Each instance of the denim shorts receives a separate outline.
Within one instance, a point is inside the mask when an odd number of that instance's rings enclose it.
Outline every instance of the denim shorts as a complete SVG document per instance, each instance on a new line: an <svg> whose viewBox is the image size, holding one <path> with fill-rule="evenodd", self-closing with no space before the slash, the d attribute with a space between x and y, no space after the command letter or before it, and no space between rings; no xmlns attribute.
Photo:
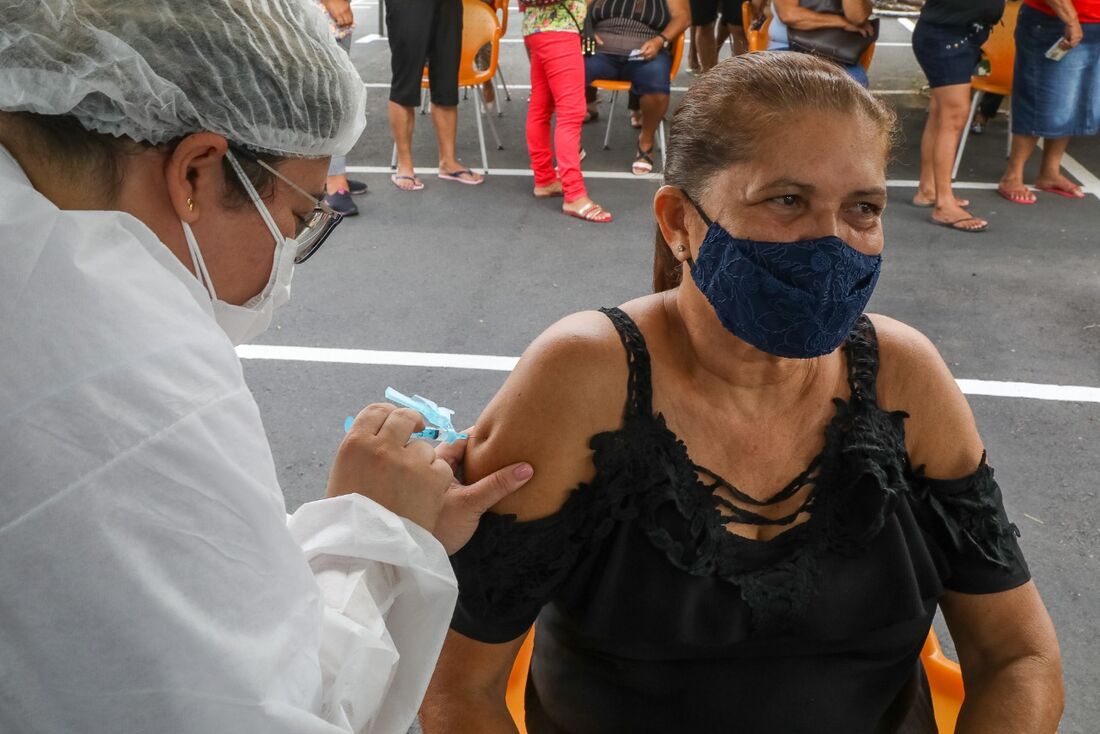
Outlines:
<svg viewBox="0 0 1100 734"><path fill-rule="evenodd" d="M951 26L926 23L922 20L918 22L912 35L912 49L932 88L970 83L974 70L981 57L981 47L989 36L991 26L983 24Z"/></svg>
<svg viewBox="0 0 1100 734"><path fill-rule="evenodd" d="M1058 62L1045 58L1045 53L1064 33L1064 24L1056 18L1025 6L1020 9L1015 36L1016 44L1011 121L1013 133L1048 138L1096 135L1100 128L1100 23L1081 23L1085 38Z"/></svg>
<svg viewBox="0 0 1100 734"><path fill-rule="evenodd" d="M601 53L585 57L586 86L598 79L631 81L631 93L638 95L657 94L670 95L671 56L663 50L652 59L645 61L629 61L627 56Z"/></svg>

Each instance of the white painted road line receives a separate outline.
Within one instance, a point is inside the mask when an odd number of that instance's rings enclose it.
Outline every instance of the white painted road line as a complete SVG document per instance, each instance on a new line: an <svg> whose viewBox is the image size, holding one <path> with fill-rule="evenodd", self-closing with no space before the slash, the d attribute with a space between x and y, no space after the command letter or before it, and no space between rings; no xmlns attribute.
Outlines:
<svg viewBox="0 0 1100 734"><path fill-rule="evenodd" d="M510 372L518 362L518 357L484 355L414 352L260 345L243 345L236 348L238 356L243 359L314 362L319 363L463 369ZM1056 401L1100 403L1100 388L1094 387L967 379L957 379L957 383L964 393L970 395L1021 398Z"/></svg>
<svg viewBox="0 0 1100 734"><path fill-rule="evenodd" d="M915 22L908 18L899 18L898 23L903 27L910 32L913 32L915 29Z"/></svg>
<svg viewBox="0 0 1100 734"><path fill-rule="evenodd" d="M349 364L422 367L438 367L511 372L519 358L481 355L387 351L351 349L256 345L242 345L237 347L238 356L243 359L278 360Z"/></svg>
<svg viewBox="0 0 1100 734"><path fill-rule="evenodd" d="M612 171L584 170L584 177L590 179L611 179L645 181L659 181L663 178L659 172L639 176L627 171ZM489 175L495 177L532 177L531 169L497 168L490 168ZM390 174L394 170L387 166L360 166L350 165L346 167L349 173L372 174ZM994 190L998 187L995 182L953 182L953 188L964 190ZM887 186L893 188L918 188L918 180L889 180ZM415 167L414 174L425 176L436 176L439 169L431 167Z"/></svg>
<svg viewBox="0 0 1100 734"><path fill-rule="evenodd" d="M896 96L907 95L917 95L923 93L919 90L915 89L897 89L893 90L871 89L872 93L878 95ZM390 89L390 83L380 82L364 82L364 87L368 89ZM526 84L508 84L509 90L530 90L532 85ZM680 93L687 92L690 87L684 86L674 86L670 87L671 92Z"/></svg>

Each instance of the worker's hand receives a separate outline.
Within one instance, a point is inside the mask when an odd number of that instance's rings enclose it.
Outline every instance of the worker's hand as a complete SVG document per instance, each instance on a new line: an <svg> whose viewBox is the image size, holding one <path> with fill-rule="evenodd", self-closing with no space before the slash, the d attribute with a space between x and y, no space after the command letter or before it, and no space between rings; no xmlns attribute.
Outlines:
<svg viewBox="0 0 1100 734"><path fill-rule="evenodd" d="M533 474L533 468L524 462L502 468L471 485L463 485L460 478L455 480L444 496L443 507L436 525L435 535L443 545L448 555L452 555L467 543L475 531L482 515L501 500L527 483ZM436 449L436 456L450 465L456 477L461 477L461 468L467 441L460 441L453 444L440 444ZM467 429L469 435L475 429Z"/></svg>
<svg viewBox="0 0 1100 734"><path fill-rule="evenodd" d="M664 48L664 41L658 35L645 42L640 48L640 54L645 60L650 60L656 57Z"/></svg>
<svg viewBox="0 0 1100 734"><path fill-rule="evenodd" d="M350 0L322 0L325 9L336 25L342 28L348 27L354 25L354 17L351 5Z"/></svg>
<svg viewBox="0 0 1100 734"><path fill-rule="evenodd" d="M377 502L401 517L407 518L429 531L435 530L446 490L454 481L452 470L446 461L437 457L434 448L424 440L409 440L412 433L422 430L426 424L417 412L387 404L371 404L357 416L339 449L331 471L326 496L331 497L352 493L359 493Z"/></svg>
<svg viewBox="0 0 1100 734"><path fill-rule="evenodd" d="M1065 49L1068 50L1073 48L1079 44L1083 38L1083 31L1079 21L1066 24L1064 35L1059 44Z"/></svg>

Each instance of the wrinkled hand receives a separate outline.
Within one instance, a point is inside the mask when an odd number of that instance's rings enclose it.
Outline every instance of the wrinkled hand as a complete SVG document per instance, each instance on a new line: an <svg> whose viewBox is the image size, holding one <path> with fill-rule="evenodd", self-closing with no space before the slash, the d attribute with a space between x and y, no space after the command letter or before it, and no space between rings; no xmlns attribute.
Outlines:
<svg viewBox="0 0 1100 734"><path fill-rule="evenodd" d="M340 27L348 27L354 24L354 16L351 7L350 0L322 0L324 7L336 25Z"/></svg>
<svg viewBox="0 0 1100 734"><path fill-rule="evenodd" d="M640 48L640 54L645 60L650 60L656 57L664 48L664 41L659 37L654 37L644 43Z"/></svg>
<svg viewBox="0 0 1100 734"><path fill-rule="evenodd" d="M533 474L531 466L523 462L502 468L471 485L463 485L460 478L455 479L444 495L442 508L435 529L435 536L443 545L448 555L452 555L463 547L473 535L483 514L502 499L527 483ZM454 444L440 444L436 449L436 456L451 467L456 477L461 477L461 464L465 454L467 441L459 441ZM470 428L465 433L471 433L474 429Z"/></svg>
<svg viewBox="0 0 1100 734"><path fill-rule="evenodd" d="M431 444L420 440L409 441L411 434L424 428L423 418L414 411L387 404L371 404L357 416L339 449L331 471L326 496L331 497L352 493L359 493L377 502L393 512L433 532L444 501L444 494L454 480L452 470L446 461L437 456Z"/></svg>
<svg viewBox="0 0 1100 734"><path fill-rule="evenodd" d="M1071 24L1066 24L1064 36L1059 43L1064 49L1068 50L1073 48L1079 44L1083 38L1083 31L1079 21Z"/></svg>
<svg viewBox="0 0 1100 734"><path fill-rule="evenodd" d="M845 22L844 29L850 32L858 33L865 38L872 36L874 32L874 27L869 21L865 21L864 23L857 25Z"/></svg>

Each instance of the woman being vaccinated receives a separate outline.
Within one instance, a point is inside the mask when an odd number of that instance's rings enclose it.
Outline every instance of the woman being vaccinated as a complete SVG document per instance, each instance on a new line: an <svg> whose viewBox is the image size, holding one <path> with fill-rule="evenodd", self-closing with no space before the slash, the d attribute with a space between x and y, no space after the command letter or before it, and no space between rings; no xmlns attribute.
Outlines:
<svg viewBox="0 0 1100 734"><path fill-rule="evenodd" d="M514 731L504 703L504 686L522 640L534 624L534 652L527 684L527 731L584 734L603 732L936 732L919 654L937 609L942 609L956 646L967 688L957 731L1055 732L1063 699L1055 633L1026 565L969 407L935 347L913 327L864 311L888 258L882 222L894 114L835 64L789 51L724 60L694 84L672 119L665 183L653 200L657 227L653 293L613 308L570 315L537 338L478 423L478 441L465 461L471 477L519 456L533 460L535 480L484 515L472 542L452 558L461 587L458 608L422 713L428 732Z"/></svg>

